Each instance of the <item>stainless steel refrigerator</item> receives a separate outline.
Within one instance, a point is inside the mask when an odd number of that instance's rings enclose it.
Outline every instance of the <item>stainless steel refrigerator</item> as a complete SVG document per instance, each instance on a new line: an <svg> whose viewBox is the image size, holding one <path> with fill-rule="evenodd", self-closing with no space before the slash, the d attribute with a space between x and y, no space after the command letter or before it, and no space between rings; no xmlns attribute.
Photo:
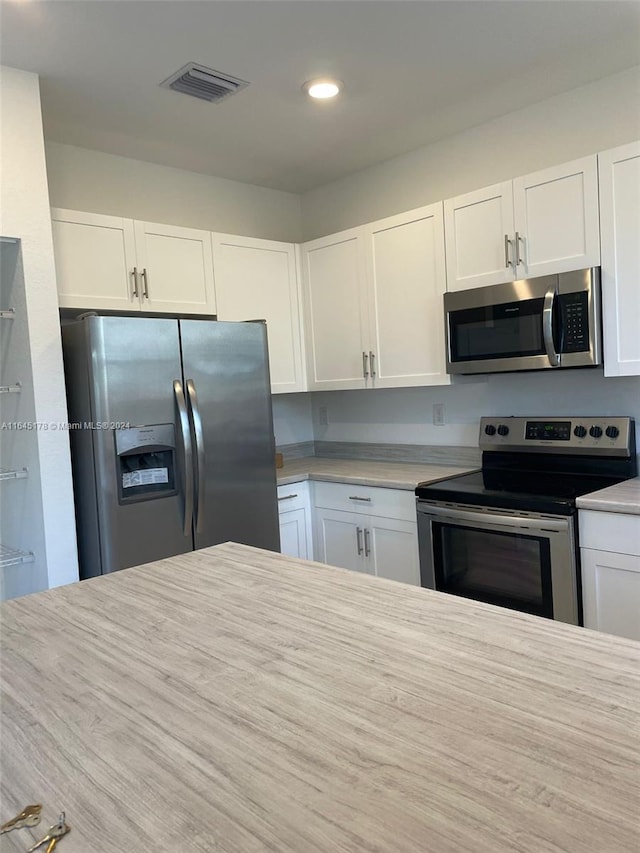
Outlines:
<svg viewBox="0 0 640 853"><path fill-rule="evenodd" d="M279 545L274 440L265 324L145 317L88 316L62 326L81 578L91 577L231 540L276 551Z"/></svg>

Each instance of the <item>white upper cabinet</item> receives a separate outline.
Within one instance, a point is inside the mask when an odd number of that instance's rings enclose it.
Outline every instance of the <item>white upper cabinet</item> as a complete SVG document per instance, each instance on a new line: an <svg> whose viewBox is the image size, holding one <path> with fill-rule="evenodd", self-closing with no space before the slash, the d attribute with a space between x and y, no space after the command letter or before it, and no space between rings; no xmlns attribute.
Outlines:
<svg viewBox="0 0 640 853"><path fill-rule="evenodd" d="M603 296L604 352L604 376L619 376L640 375L640 336L639 331L640 305L640 141L601 153L599 158L600 214L602 251L601 277Z"/></svg>
<svg viewBox="0 0 640 853"><path fill-rule="evenodd" d="M219 320L242 320L265 319L267 326L272 393L281 393L306 390L301 333L301 321L297 249L293 244L213 233L214 270L218 313Z"/></svg>
<svg viewBox="0 0 640 853"><path fill-rule="evenodd" d="M443 311L443 297L446 287L442 202L366 225L368 274L369 356L370 382L376 387L448 384L451 378L446 374Z"/></svg>
<svg viewBox="0 0 640 853"><path fill-rule="evenodd" d="M442 204L438 203L305 244L303 248L304 291L306 312L310 390L441 385L450 381L445 371L444 329L442 300L446 285Z"/></svg>
<svg viewBox="0 0 640 853"><path fill-rule="evenodd" d="M151 311L202 314L216 314L211 241L211 232L145 222L134 221L137 262L140 276L141 309Z"/></svg>
<svg viewBox="0 0 640 853"><path fill-rule="evenodd" d="M309 390L328 390L365 387L369 377L369 352L367 307L364 293L366 272L364 229L356 228L306 243L302 248L303 281L307 340L307 365Z"/></svg>
<svg viewBox="0 0 640 853"><path fill-rule="evenodd" d="M597 162L594 156L585 158L518 178L513 181L514 212L516 232L513 245L516 278L527 278L598 266L600 262Z"/></svg>
<svg viewBox="0 0 640 853"><path fill-rule="evenodd" d="M524 176L511 181L445 201L445 223L447 262L447 285L449 292L600 265L600 243L598 227L598 186L596 157L592 156Z"/></svg>
<svg viewBox="0 0 640 853"><path fill-rule="evenodd" d="M505 282L513 280L509 240L514 231L512 185L510 181L469 193L444 202L445 221L447 277L447 287L450 292Z"/></svg>
<svg viewBox="0 0 640 853"><path fill-rule="evenodd" d="M142 222L102 215L52 208L52 223L58 292L60 306L72 308L207 314L215 314L215 300L210 232Z"/></svg>
<svg viewBox="0 0 640 853"><path fill-rule="evenodd" d="M84 309L127 310L138 310L140 301L137 278L135 272L136 258L133 220L60 209L52 209L52 224L59 303L61 307Z"/></svg>

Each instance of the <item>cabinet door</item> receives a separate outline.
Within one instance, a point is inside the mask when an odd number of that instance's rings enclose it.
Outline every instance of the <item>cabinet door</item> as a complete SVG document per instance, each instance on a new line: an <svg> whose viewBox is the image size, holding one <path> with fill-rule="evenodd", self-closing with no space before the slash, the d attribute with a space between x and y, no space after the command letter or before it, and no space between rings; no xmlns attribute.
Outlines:
<svg viewBox="0 0 640 853"><path fill-rule="evenodd" d="M364 549L364 531L367 526L367 517L341 511L321 508L316 510L315 520L316 542L316 557L319 561L332 565L363 572L374 574L374 570L370 560L365 558Z"/></svg>
<svg viewBox="0 0 640 853"><path fill-rule="evenodd" d="M640 315L640 142L636 142L599 154L600 217L602 248L601 275L603 303L604 345L604 376L640 375L640 336L638 332L638 319Z"/></svg>
<svg viewBox="0 0 640 853"><path fill-rule="evenodd" d="M138 265L142 271L141 290L142 310L174 313L201 314L215 314L216 307L215 300L211 241L210 232L135 221L135 240Z"/></svg>
<svg viewBox="0 0 640 853"><path fill-rule="evenodd" d="M139 310L138 282L133 278L136 259L133 220L54 208L51 213L57 284L60 306L80 309Z"/></svg>
<svg viewBox="0 0 640 853"><path fill-rule="evenodd" d="M358 228L305 244L302 249L307 351L307 363L309 390L323 390L363 388L366 384L365 352L368 363L368 350L366 306L363 295L365 283L364 232Z"/></svg>
<svg viewBox="0 0 640 853"><path fill-rule="evenodd" d="M220 320L265 319L267 324L271 386L273 394L305 390L301 335L301 318L296 255L296 247L292 244L213 233L213 251L217 313Z"/></svg>
<svg viewBox="0 0 640 853"><path fill-rule="evenodd" d="M513 247L510 243L514 230L512 183L508 181L448 200L444 202L447 275L447 290L456 291L506 282L514 280Z"/></svg>
<svg viewBox="0 0 640 853"><path fill-rule="evenodd" d="M417 529L417 523L376 517L372 517L367 520L366 547L374 572L378 576L419 586L420 580Z"/></svg>
<svg viewBox="0 0 640 853"><path fill-rule="evenodd" d="M613 553L582 548L581 553L584 620L585 627L591 628L635 640L640 640L640 556Z"/></svg>
<svg viewBox="0 0 640 853"><path fill-rule="evenodd" d="M309 544L307 540L307 526L306 513L304 508L285 511L281 511L279 515L280 538L281 544L281 553L292 557L307 559L312 559L309 550Z"/></svg>
<svg viewBox="0 0 640 853"><path fill-rule="evenodd" d="M592 156L518 178L513 181L515 228L519 238L514 244L517 264L516 277L520 279L598 266L600 262L597 167L596 157Z"/></svg>
<svg viewBox="0 0 640 853"><path fill-rule="evenodd" d="M442 202L424 208L367 225L370 333L371 346L370 369L376 387L448 384L450 379L446 372L443 311L443 295L446 288Z"/></svg>

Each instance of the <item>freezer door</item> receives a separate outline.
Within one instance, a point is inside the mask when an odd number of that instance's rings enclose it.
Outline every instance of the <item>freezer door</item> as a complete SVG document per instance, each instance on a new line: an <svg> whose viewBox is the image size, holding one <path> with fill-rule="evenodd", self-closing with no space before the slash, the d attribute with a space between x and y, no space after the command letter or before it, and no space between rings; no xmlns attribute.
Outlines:
<svg viewBox="0 0 640 853"><path fill-rule="evenodd" d="M180 320L184 377L192 425L194 456L196 461L195 548L201 548L227 541L234 541L276 551L280 550L275 469L275 449L267 352L266 326L262 323L239 323L192 320Z"/></svg>
<svg viewBox="0 0 640 853"><path fill-rule="evenodd" d="M185 496L184 485L189 479L185 466L184 427L188 427L186 408L178 392L182 385L178 322L174 319L123 317L92 317L82 321L88 324L89 381L92 409L82 420L92 420L101 427L91 430L95 469L95 487L97 498L101 562L100 572L93 566L84 566L81 573L85 577L146 563L192 550L193 540L190 519L184 517L194 490ZM184 408L181 422L180 403ZM187 446L190 438L187 428Z"/></svg>

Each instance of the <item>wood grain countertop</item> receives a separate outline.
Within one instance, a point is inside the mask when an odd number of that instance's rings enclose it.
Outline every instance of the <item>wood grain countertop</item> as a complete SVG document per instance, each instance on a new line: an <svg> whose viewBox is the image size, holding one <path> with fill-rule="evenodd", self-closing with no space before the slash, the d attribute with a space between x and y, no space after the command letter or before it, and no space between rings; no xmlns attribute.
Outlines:
<svg viewBox="0 0 640 853"><path fill-rule="evenodd" d="M639 754L640 644L423 589L230 543L8 602L2 606L2 822L30 803L44 803L42 824L2 836L2 851L24 851L64 809L72 830L58 845L59 853L148 853L153 850L186 853L449 853L636 853L640 847L640 791Z"/></svg>
<svg viewBox="0 0 640 853"><path fill-rule="evenodd" d="M637 477L577 498L576 503L579 509L585 509L598 511L612 512L635 515L640 515L640 477Z"/></svg>
<svg viewBox="0 0 640 853"><path fill-rule="evenodd" d="M478 470L478 466L463 465L457 466L439 463L419 463L396 461L381 461L362 459L344 459L320 457L303 457L285 462L284 467L276 470L278 485L285 485L306 480L346 483L357 485L391 488L406 490L414 490L419 482L434 482Z"/></svg>

